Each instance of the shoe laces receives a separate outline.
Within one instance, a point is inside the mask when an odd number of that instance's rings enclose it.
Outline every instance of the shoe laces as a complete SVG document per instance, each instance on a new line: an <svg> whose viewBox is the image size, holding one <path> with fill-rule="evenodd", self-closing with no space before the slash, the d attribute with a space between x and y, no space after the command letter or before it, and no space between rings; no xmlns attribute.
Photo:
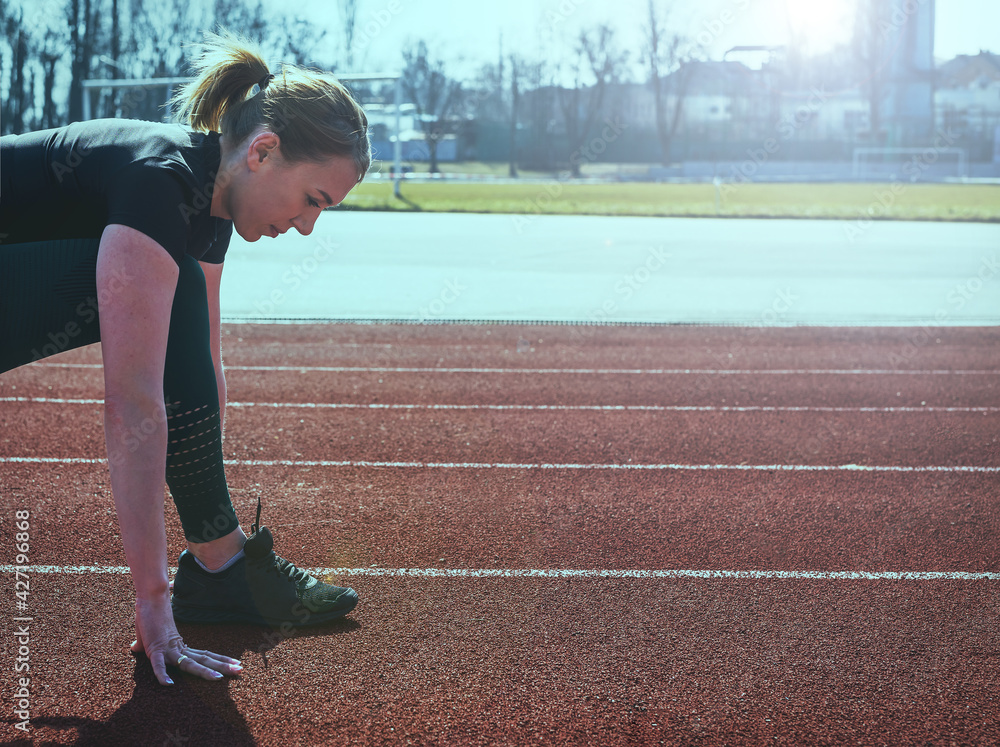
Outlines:
<svg viewBox="0 0 1000 747"><path fill-rule="evenodd" d="M277 573L287 575L289 579L295 582L297 587L300 587L310 579L311 575L304 569L299 568L293 563L275 554L272 549L270 553L272 562L269 565L269 570L273 570ZM258 504L256 512L255 520L251 527L253 534L257 534L260 529L260 518L262 509L260 495L258 495Z"/></svg>
<svg viewBox="0 0 1000 747"><path fill-rule="evenodd" d="M256 534L260 528L260 520L262 508L261 499L258 493L258 503L256 511L256 515L255 520L251 527L252 534Z"/></svg>
<svg viewBox="0 0 1000 747"><path fill-rule="evenodd" d="M272 566L278 573L287 575L292 580L299 586L308 581L312 577L305 569L299 568L293 563L273 553L274 561Z"/></svg>

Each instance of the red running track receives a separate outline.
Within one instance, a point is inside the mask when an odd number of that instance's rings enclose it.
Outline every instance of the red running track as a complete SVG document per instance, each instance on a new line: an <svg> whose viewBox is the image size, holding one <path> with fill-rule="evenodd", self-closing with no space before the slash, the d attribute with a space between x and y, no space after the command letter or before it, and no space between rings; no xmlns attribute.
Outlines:
<svg viewBox="0 0 1000 747"><path fill-rule="evenodd" d="M315 325L226 327L224 343L230 389L226 450L236 509L247 524L259 493L281 554L304 566L331 569L361 593L362 605L340 624L288 636L261 628L182 627L186 641L244 659L246 674L221 684L185 679L172 691L156 686L146 660L129 657L132 599L102 456L100 350L82 350L0 376L0 528L10 538L16 510L31 510L31 564L31 587L31 735L36 744L988 744L1000 742L997 677L1000 550L1000 331L988 328L889 329ZM482 570L690 571L634 577L610 574L483 577ZM173 558L184 547L178 521L168 504L168 538ZM8 620L15 616L14 577L8 572L4 603ZM18 738L10 697L0 739ZM894 572L936 572L943 577L899 579ZM866 571L866 579L828 575ZM11 646L1 669L13 671Z"/></svg>

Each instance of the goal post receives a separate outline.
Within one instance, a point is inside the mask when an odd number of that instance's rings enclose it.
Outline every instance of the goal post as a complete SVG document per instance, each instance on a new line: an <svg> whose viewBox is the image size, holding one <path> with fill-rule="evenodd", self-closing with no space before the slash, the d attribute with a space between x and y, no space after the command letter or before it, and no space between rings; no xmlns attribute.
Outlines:
<svg viewBox="0 0 1000 747"><path fill-rule="evenodd" d="M164 119L170 115L165 106L172 97L174 88L189 81L187 77L162 77L160 78L125 79L89 79L82 81L83 95L83 107L82 116L85 121L93 119L93 109L95 94L99 99L104 91L121 91L125 93L124 103L119 102L116 106L116 110L122 110L125 115L134 113L140 106L150 100L160 109L164 110Z"/></svg>
<svg viewBox="0 0 1000 747"><path fill-rule="evenodd" d="M167 105L173 96L176 88L190 81L189 77L163 77L135 79L90 79L82 81L83 95L83 120L93 119L94 101L107 92L119 91L123 94L116 103L114 113L126 117L138 113L141 104L147 112L151 105L163 113L161 120L168 120L170 115ZM379 95L374 102L370 91L351 91L369 115L370 124L377 108L379 113L378 122L385 127L392 150L394 193L399 197L399 183L402 176L401 110L402 106L402 75L397 72L384 72L333 74L337 80L352 88L366 88L372 84L392 83L392 101L391 106ZM366 106L366 97L372 109L371 113Z"/></svg>
<svg viewBox="0 0 1000 747"><path fill-rule="evenodd" d="M364 98L359 102L366 111L370 128L376 118L375 111L376 105L380 108L384 121L379 123L386 125L392 147L392 156L393 168L392 175L394 196L401 197L400 184L403 176L402 167L401 111L403 103L402 75L396 71L388 73L359 73L333 74L342 82L372 83L385 82L392 82L392 103L390 107L384 102L370 104L370 109L366 108ZM375 156L380 156L376 151Z"/></svg>
<svg viewBox="0 0 1000 747"><path fill-rule="evenodd" d="M947 175L962 178L968 178L968 157L965 148L927 146L923 147L856 147L853 152L852 173L854 179L861 181L887 178L909 180L920 178L933 168L937 173L949 168L953 172Z"/></svg>

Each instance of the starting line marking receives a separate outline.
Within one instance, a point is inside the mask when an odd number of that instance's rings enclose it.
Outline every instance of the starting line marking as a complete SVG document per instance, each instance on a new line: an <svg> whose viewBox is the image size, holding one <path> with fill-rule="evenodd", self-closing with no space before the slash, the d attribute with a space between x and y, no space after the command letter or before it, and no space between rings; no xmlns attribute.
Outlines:
<svg viewBox="0 0 1000 747"><path fill-rule="evenodd" d="M346 460L342 461L322 460L223 460L226 466L269 467L280 466L297 467L420 468L452 469L573 470L649 470L722 471L726 470L745 471L815 471L823 472L838 471L919 473L928 472L1000 473L1000 466L971 466L961 465L927 466L860 465L856 464L830 465L777 464L765 465L735 464L638 464L594 463L588 464L566 463L476 463L380 461ZM0 463L59 464L107 464L107 459L74 457L0 457Z"/></svg>
<svg viewBox="0 0 1000 747"><path fill-rule="evenodd" d="M651 412L789 412L870 413L993 413L1000 412L1000 407L992 406L966 407L916 406L879 407L787 406L633 405L489 405L433 404L337 403L227 402L227 408L353 409L386 410L553 411L591 411L614 412L638 411ZM0 397L0 402L99 405L104 403L104 399L27 397Z"/></svg>
<svg viewBox="0 0 1000 747"><path fill-rule="evenodd" d="M424 578L600 578L623 579L686 579L763 580L770 579L793 580L912 580L1000 581L1000 573L990 572L844 571L710 570L636 570L572 569L452 569L429 568L312 568L307 570L314 575L329 576L413 577ZM0 565L0 573L14 573L16 569L23 573L52 574L96 574L129 575L129 568L125 566L68 566L46 565L22 566ZM171 568L171 573L175 573L177 568Z"/></svg>
<svg viewBox="0 0 1000 747"><path fill-rule="evenodd" d="M551 374L574 375L596 374L609 375L1000 375L1000 370L906 370L884 369L663 369L577 369L555 368L531 369L526 368L424 367L362 367L340 366L272 366L226 365L226 370L276 372L397 373L474 373L497 374ZM100 369L103 364L67 363L34 363L40 367L50 367Z"/></svg>

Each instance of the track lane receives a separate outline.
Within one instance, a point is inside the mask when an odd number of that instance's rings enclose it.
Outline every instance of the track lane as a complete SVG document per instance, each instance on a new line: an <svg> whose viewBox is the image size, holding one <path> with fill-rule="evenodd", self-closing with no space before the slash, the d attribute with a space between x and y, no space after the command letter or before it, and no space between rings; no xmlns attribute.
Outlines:
<svg viewBox="0 0 1000 747"><path fill-rule="evenodd" d="M251 627L181 626L187 641L243 659L247 673L221 684L184 678L168 692L155 685L147 662L126 655L131 610L127 577L99 577L80 585L73 579L38 579L39 596L63 600L38 630L35 679L46 686L36 694L35 737L49 744L159 744L172 739L188 745L287 745L290 733L303 743L343 744L472 743L722 743L738 744L911 743L921 735L974 744L990 743L998 732L998 717L989 705L997 695L992 621L1000 600L995 589L967 583L868 582L864 583L669 581L497 581L386 579L359 580L358 589L366 601L346 622L292 635ZM98 618L110 633L81 640L64 633ZM86 711L74 707L87 692Z"/></svg>
<svg viewBox="0 0 1000 747"><path fill-rule="evenodd" d="M227 411L226 456L233 459L289 459L294 460L621 464L761 464L950 466L955 465L1000 466L1000 412L714 412L459 410L396 410L235 407ZM104 458L101 405L81 404L70 409L57 403L4 402L4 429L0 441L0 456ZM51 417L58 414L68 426L72 417L74 439L69 443L51 440Z"/></svg>
<svg viewBox="0 0 1000 747"><path fill-rule="evenodd" d="M223 324L223 348L227 364L237 366L378 366L555 369L750 369L995 370L1000 366L1000 327L746 327L669 325L655 326L612 326L428 324L328 324ZM40 366L62 363L100 365L99 344L46 359Z"/></svg>
<svg viewBox="0 0 1000 747"><path fill-rule="evenodd" d="M225 325L223 345L228 365L290 365L469 367L679 369L892 369L911 370L997 369L1000 364L997 351L1000 330L993 327L873 327L869 328L791 327L646 326L474 325Z"/></svg>
<svg viewBox="0 0 1000 747"><path fill-rule="evenodd" d="M249 527L259 493L264 503L263 519L276 535L277 551L305 567L757 570L818 571L1000 571L1000 520L994 511L999 475L904 473L842 473L822 475L800 473L601 473L408 469L228 467L237 514ZM51 475L35 465L4 465L5 501L29 507L39 528L33 562L42 565L125 565L104 466L72 465ZM174 563L184 544L176 514L168 504L166 515L171 559Z"/></svg>
<svg viewBox="0 0 1000 747"><path fill-rule="evenodd" d="M583 374L554 376L528 373L503 373L451 374L378 372L344 372L324 376L282 371L229 371L227 381L231 382L233 401L315 402L442 404L535 405L657 405L878 406L1000 406L1000 373L963 376L961 386L955 386L955 377L931 375L901 375L881 376L816 374L778 377L764 374L719 375L699 374L648 375Z"/></svg>
<svg viewBox="0 0 1000 747"><path fill-rule="evenodd" d="M847 375L807 374L780 376L761 374L719 375L616 375L586 374L554 376L531 373L449 373L249 371L231 368L226 371L230 402L331 404L533 406L808 407L889 408L1000 407L1000 372L960 376L950 375ZM0 399L29 398L102 399L103 383L100 370L28 368L5 374L0 383Z"/></svg>

